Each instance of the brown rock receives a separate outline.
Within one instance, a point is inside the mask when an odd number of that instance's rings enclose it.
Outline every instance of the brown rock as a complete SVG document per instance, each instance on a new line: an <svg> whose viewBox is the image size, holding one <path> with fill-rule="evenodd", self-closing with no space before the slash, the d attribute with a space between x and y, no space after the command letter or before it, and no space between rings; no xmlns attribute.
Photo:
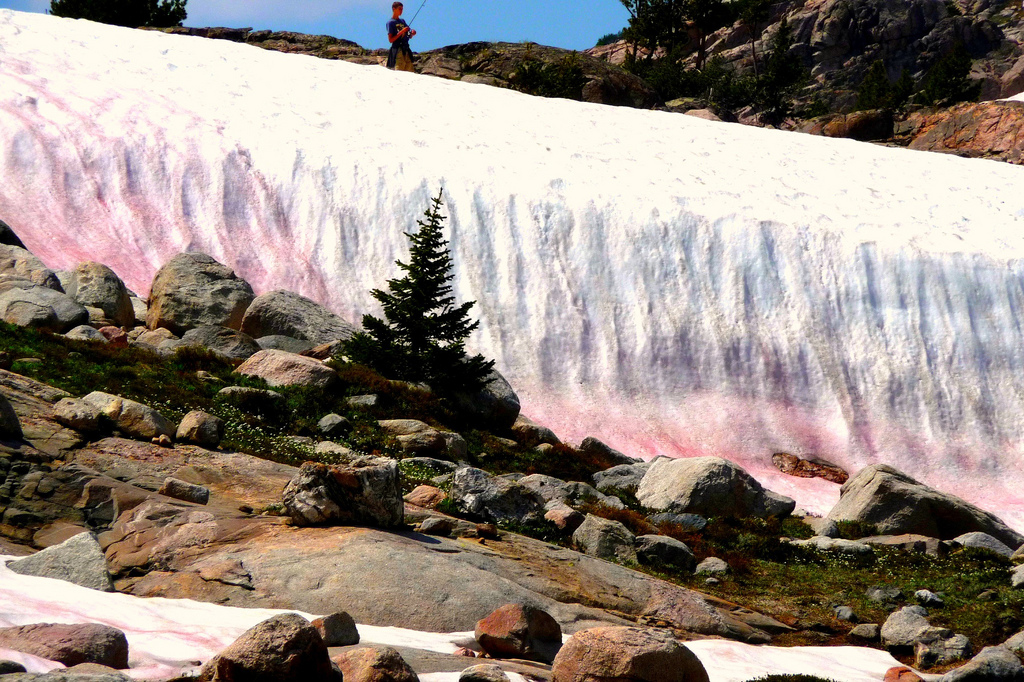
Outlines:
<svg viewBox="0 0 1024 682"><path fill-rule="evenodd" d="M839 484L845 483L850 475L840 467L825 460L812 457L806 458L786 453L777 453L772 456L772 463L782 472L788 475L804 478L821 478Z"/></svg>
<svg viewBox="0 0 1024 682"><path fill-rule="evenodd" d="M910 149L951 153L966 157L995 159L1015 164L1024 164L1024 101L990 101L964 104L922 116L919 130L910 142Z"/></svg>
<svg viewBox="0 0 1024 682"><path fill-rule="evenodd" d="M315 347L300 354L301 356L308 357L320 360L327 360L334 356L340 348L342 341L338 340L322 344Z"/></svg>
<svg viewBox="0 0 1024 682"><path fill-rule="evenodd" d="M880 110L854 112L849 114L841 114L833 117L822 125L821 134L828 137L839 138L846 138L864 141L875 140L884 140L892 137L894 126L892 113Z"/></svg>
<svg viewBox="0 0 1024 682"><path fill-rule="evenodd" d="M383 646L361 648L345 652L332 658L341 671L345 682L418 682L419 678L413 670L396 649Z"/></svg>
<svg viewBox="0 0 1024 682"><path fill-rule="evenodd" d="M350 464L328 465L311 462L304 463L295 477L286 487L283 494L283 503L294 524L302 526L322 524L361 524L385 527L401 526L404 522L404 506L396 461L385 458L366 458Z"/></svg>
<svg viewBox="0 0 1024 682"><path fill-rule="evenodd" d="M586 519L585 515L567 506L551 508L545 513L544 518L560 529L572 532L581 526Z"/></svg>
<svg viewBox="0 0 1024 682"><path fill-rule="evenodd" d="M312 623L319 633L328 647L357 645L360 639L354 619L347 612L338 612L324 617L315 619Z"/></svg>
<svg viewBox="0 0 1024 682"><path fill-rule="evenodd" d="M118 669L126 669L128 665L128 643L123 631L104 625L91 623L87 624L37 624L5 628L0 628L0 647L12 649L62 663L66 666L73 666L82 663L95 663Z"/></svg>
<svg viewBox="0 0 1024 682"><path fill-rule="evenodd" d="M404 497L404 501L417 506L429 509L436 509L438 505L445 500L447 496L445 492L438 488L428 485L419 485Z"/></svg>
<svg viewBox="0 0 1024 682"><path fill-rule="evenodd" d="M192 443L207 447L217 447L222 439L224 430L224 422L220 418L200 410L194 410L185 415L176 430L175 439L179 442Z"/></svg>
<svg viewBox="0 0 1024 682"><path fill-rule="evenodd" d="M519 604L506 604L476 623L475 634L476 640L487 653L495 658L521 658L534 659L549 663L553 661L562 643L562 636L560 627L556 620L543 610Z"/></svg>
<svg viewBox="0 0 1024 682"><path fill-rule="evenodd" d="M198 679L202 682L340 682L331 664L326 645L318 632L308 621L296 614L282 614L263 621L247 631L226 649L204 665Z"/></svg>
<svg viewBox="0 0 1024 682"><path fill-rule="evenodd" d="M906 667L892 667L886 673L883 682L923 682L923 679L911 669Z"/></svg>
<svg viewBox="0 0 1024 682"><path fill-rule="evenodd" d="M129 338L127 333L121 328L113 326L105 326L98 330L107 340L109 344L114 347L127 347L129 344Z"/></svg>
<svg viewBox="0 0 1024 682"><path fill-rule="evenodd" d="M234 371L242 375L263 378L271 387L297 385L327 388L334 384L338 379L337 373L318 360L279 350L263 350L253 355Z"/></svg>
<svg viewBox="0 0 1024 682"><path fill-rule="evenodd" d="M607 680L628 680L632 682L708 682L708 675L698 658L666 631L631 627L601 627L577 632L567 641L555 659L552 669L552 682L601 682Z"/></svg>

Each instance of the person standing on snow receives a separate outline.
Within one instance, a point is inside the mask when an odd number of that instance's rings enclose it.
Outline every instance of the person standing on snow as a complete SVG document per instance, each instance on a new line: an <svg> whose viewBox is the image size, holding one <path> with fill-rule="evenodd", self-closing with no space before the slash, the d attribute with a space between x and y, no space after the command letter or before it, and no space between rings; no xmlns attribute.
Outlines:
<svg viewBox="0 0 1024 682"><path fill-rule="evenodd" d="M394 2L392 6L393 16L387 25L389 41L391 45L387 62L387 68L400 71L413 72L412 52L409 43L409 39L416 35L416 31L412 30L401 17L404 8L402 2Z"/></svg>

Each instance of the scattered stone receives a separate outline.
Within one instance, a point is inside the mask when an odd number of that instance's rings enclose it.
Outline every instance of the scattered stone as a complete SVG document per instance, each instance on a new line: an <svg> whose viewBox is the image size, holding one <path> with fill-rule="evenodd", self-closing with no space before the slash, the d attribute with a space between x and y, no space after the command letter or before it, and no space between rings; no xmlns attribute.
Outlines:
<svg viewBox="0 0 1024 682"><path fill-rule="evenodd" d="M462 512L480 517L491 522L515 522L540 521L544 512L544 500L535 492L513 481L491 475L477 468L465 467L454 472L449 496Z"/></svg>
<svg viewBox="0 0 1024 682"><path fill-rule="evenodd" d="M325 643L315 627L299 615L291 613L275 616L258 624L244 633L227 648L203 666L199 678L199 682L231 682L273 680L292 682L337 680Z"/></svg>
<svg viewBox="0 0 1024 682"><path fill-rule="evenodd" d="M929 590L923 589L915 592L914 597L917 602L922 606L929 608L943 608L945 605L944 600L938 595Z"/></svg>
<svg viewBox="0 0 1024 682"><path fill-rule="evenodd" d="M717 586L721 584L721 580L713 577L705 578L705 584L709 586Z"/></svg>
<svg viewBox="0 0 1024 682"><path fill-rule="evenodd" d="M460 410L466 415L494 431L500 432L511 428L519 416L520 402L512 387L500 373L495 370L485 378L486 383L483 389L473 395L465 394L457 395L455 399Z"/></svg>
<svg viewBox="0 0 1024 682"><path fill-rule="evenodd" d="M840 467L826 460L814 457L805 458L786 453L777 453L772 456L772 462L782 473L800 478L820 478L838 484L843 484L848 480L849 474Z"/></svg>
<svg viewBox="0 0 1024 682"><path fill-rule="evenodd" d="M1012 569L1011 576L1011 586L1016 589L1024 587L1024 564L1021 564Z"/></svg>
<svg viewBox="0 0 1024 682"><path fill-rule="evenodd" d="M341 352L342 340L338 340L327 343L318 345L300 354L303 356L309 357L323 361L333 358Z"/></svg>
<svg viewBox="0 0 1024 682"><path fill-rule="evenodd" d="M15 441L21 441L23 433L17 414L7 398L0 394L0 440Z"/></svg>
<svg viewBox="0 0 1024 682"><path fill-rule="evenodd" d="M873 554L873 550L871 546L861 542L821 536L817 536L804 540L792 540L791 545L809 548L821 551L833 552L847 556L865 556Z"/></svg>
<svg viewBox="0 0 1024 682"><path fill-rule="evenodd" d="M222 440L224 431L224 421L216 416L200 410L194 410L185 415L178 427L174 439L182 443L191 443L208 448L216 448Z"/></svg>
<svg viewBox="0 0 1024 682"><path fill-rule="evenodd" d="M565 505L558 505L547 509L545 513L544 518L561 530L569 532L573 532L582 525L585 520L585 515Z"/></svg>
<svg viewBox="0 0 1024 682"><path fill-rule="evenodd" d="M698 658L667 631L629 627L600 627L577 632L564 644L552 666L552 682L600 682L604 680L628 680L632 682L708 682L708 675Z"/></svg>
<svg viewBox="0 0 1024 682"><path fill-rule="evenodd" d="M95 391L82 398L84 402L94 407L120 431L131 438L150 439L165 435L170 438L175 433L175 429L160 413L144 404L99 391Z"/></svg>
<svg viewBox="0 0 1024 682"><path fill-rule="evenodd" d="M468 455L468 444L464 438L458 433L447 431L443 431L441 434L445 441L445 450L444 454L452 460L460 462L464 461Z"/></svg>
<svg viewBox="0 0 1024 682"><path fill-rule="evenodd" d="M129 336L123 329L113 326L105 326L98 329L99 332L112 347L125 348L129 346Z"/></svg>
<svg viewBox="0 0 1024 682"><path fill-rule="evenodd" d="M318 423L318 429L322 435L328 438L341 437L347 436L352 430L352 423L347 419L337 414L331 413L320 419Z"/></svg>
<svg viewBox="0 0 1024 682"><path fill-rule="evenodd" d="M245 280L238 278L232 270L207 255L199 253L183 253L175 256L158 270L151 285L146 323L149 329L166 328L178 336L195 327L211 325L240 329L245 311L254 299L252 288Z"/></svg>
<svg viewBox="0 0 1024 682"><path fill-rule="evenodd" d="M869 624L861 624L857 625L851 629L850 634L853 637L870 641L878 641L880 634L880 628L878 624L871 623Z"/></svg>
<svg viewBox="0 0 1024 682"><path fill-rule="evenodd" d="M520 414L511 428L514 435L515 440L520 444L527 447L534 447L541 444L548 444L555 445L561 442L551 429L537 424L524 415Z"/></svg>
<svg viewBox="0 0 1024 682"><path fill-rule="evenodd" d="M891 668L886 673L883 682L924 682L922 678L910 668L900 666Z"/></svg>
<svg viewBox="0 0 1024 682"><path fill-rule="evenodd" d="M898 587L886 585L869 587L865 593L869 600L883 604L896 602L904 597L903 593Z"/></svg>
<svg viewBox="0 0 1024 682"><path fill-rule="evenodd" d="M572 538L573 545L585 554L610 561L617 561L623 563L637 563L638 557L634 546L635 538L631 532L621 523L588 514L585 520L574 532Z"/></svg>
<svg viewBox="0 0 1024 682"><path fill-rule="evenodd" d="M299 354L306 352L315 347L312 342L282 335L269 335L255 339L261 349L274 350L279 350Z"/></svg>
<svg viewBox="0 0 1024 682"><path fill-rule="evenodd" d="M719 457L698 457L694 458L665 459L655 462L644 476L637 491L637 499L646 507L657 510L682 513L767 517L788 515L795 507L795 501L766 489L738 465Z"/></svg>
<svg viewBox="0 0 1024 682"><path fill-rule="evenodd" d="M702 531L707 525L707 519L697 514L677 514L664 512L649 516L648 521L655 525L668 524L678 525L685 530L692 531Z"/></svg>
<svg viewBox="0 0 1024 682"><path fill-rule="evenodd" d="M856 616L853 610L850 606L838 606L833 608L833 613L837 620L848 622L856 622Z"/></svg>
<svg viewBox="0 0 1024 682"><path fill-rule="evenodd" d="M500 535L496 526L490 523L484 523L475 525L475 535L480 538L485 539L491 539L496 540L500 539Z"/></svg>
<svg viewBox="0 0 1024 682"><path fill-rule="evenodd" d="M345 682L418 682L418 676L395 648L383 646L350 650L336 656L332 659L341 671Z"/></svg>
<svg viewBox="0 0 1024 682"><path fill-rule="evenodd" d="M84 324L76 327L67 332L64 336L70 340L81 341L87 341L107 343L107 338L96 329L88 324Z"/></svg>
<svg viewBox="0 0 1024 682"><path fill-rule="evenodd" d="M460 673L459 682L509 682L509 678L501 668L500 666L493 664L483 664L468 667Z"/></svg>
<svg viewBox="0 0 1024 682"><path fill-rule="evenodd" d="M487 654L494 658L522 658L551 663L562 645L562 635L560 626L552 616L544 611L535 607L518 604L506 604L476 623L475 638Z"/></svg>
<svg viewBox="0 0 1024 682"><path fill-rule="evenodd" d="M134 320L133 324L138 325L145 326L146 319L148 312L148 302L136 296L130 296L130 300L133 308Z"/></svg>
<svg viewBox="0 0 1024 682"><path fill-rule="evenodd" d="M169 448L173 447L173 440L166 434L162 434L154 437L150 440L152 444L157 445L161 447Z"/></svg>
<svg viewBox="0 0 1024 682"><path fill-rule="evenodd" d="M339 612L313 620L312 625L320 634L325 644L329 647L348 646L358 644L360 639L356 624L351 615L346 612Z"/></svg>
<svg viewBox="0 0 1024 682"><path fill-rule="evenodd" d="M976 531L961 535L953 539L953 542L958 544L966 548L984 549L1008 558L1014 555L1014 550L994 537L986 533Z"/></svg>
<svg viewBox="0 0 1024 682"><path fill-rule="evenodd" d="M120 670L128 668L128 644L125 634L120 630L105 625L90 623L86 624L36 624L13 627L0 628L0 648L11 649L61 663L68 667L83 663L96 663Z"/></svg>
<svg viewBox="0 0 1024 682"><path fill-rule="evenodd" d="M1002 646L985 647L980 653L964 665L947 673L940 678L938 682L1021 682L1024 678L1024 666L1016 655L1008 649Z"/></svg>
<svg viewBox="0 0 1024 682"><path fill-rule="evenodd" d="M926 618L927 610L920 606L913 605L904 607L890 615L882 626L880 633L883 645L888 647L909 648L914 646L920 633L931 626Z"/></svg>
<svg viewBox="0 0 1024 682"><path fill-rule="evenodd" d="M928 668L941 665L947 665L964 660L971 655L971 646L968 638L963 635L955 634L945 628L929 627L918 634L914 647L915 657L915 668Z"/></svg>
<svg viewBox="0 0 1024 682"><path fill-rule="evenodd" d="M444 537L450 537L456 525L456 520L446 517L428 517L418 526L418 531L423 534Z"/></svg>
<svg viewBox="0 0 1024 682"><path fill-rule="evenodd" d="M90 532L81 532L66 540L27 557L11 561L6 565L10 570L19 574L63 580L87 588L112 593L114 589L107 567L106 559L95 534Z"/></svg>
<svg viewBox="0 0 1024 682"><path fill-rule="evenodd" d="M696 561L693 553L685 543L670 537L661 535L643 535L635 538L635 548L639 563L651 565L663 565L672 567L685 572L692 572L695 567Z"/></svg>
<svg viewBox="0 0 1024 682"><path fill-rule="evenodd" d="M592 437L587 437L581 443L578 449L579 453L592 461L602 464L606 469L619 465L634 465L640 463L638 459L626 455L610 447L596 438Z"/></svg>
<svg viewBox="0 0 1024 682"><path fill-rule="evenodd" d="M89 321L89 314L86 308L77 303L64 294L47 287L27 284L23 287L16 286L0 292L0 319L10 324L56 333L65 333L81 325L87 325Z"/></svg>
<svg viewBox="0 0 1024 682"><path fill-rule="evenodd" d="M997 517L974 506L961 499L926 486L890 466L878 464L865 467L842 486L840 499L827 516L837 521L858 521L875 525L880 533L896 535L910 533L945 539L951 539L973 531L979 531L989 534L1010 547L1016 548L1024 544L1024 536L1011 529Z"/></svg>
<svg viewBox="0 0 1024 682"><path fill-rule="evenodd" d="M593 481L596 489L602 493L611 495L620 494L635 495L642 478L650 467L650 463L635 463L633 464L621 464L598 472L593 475Z"/></svg>
<svg viewBox="0 0 1024 682"><path fill-rule="evenodd" d="M66 294L81 305L98 309L102 312L102 318L108 325L116 327L132 327L135 320L135 313L127 289L121 279L107 266L93 262L85 262L77 265L62 281L63 288Z"/></svg>
<svg viewBox="0 0 1024 682"><path fill-rule="evenodd" d="M454 651L452 655L457 656L474 658L477 657L477 653L471 649L464 647L460 647Z"/></svg>
<svg viewBox="0 0 1024 682"><path fill-rule="evenodd" d="M253 355L235 370L237 374L261 378L273 387L295 385L323 388L329 388L337 382L338 377L335 371L318 360L282 351L272 350L261 350Z"/></svg>
<svg viewBox="0 0 1024 682"><path fill-rule="evenodd" d="M178 341L180 338L167 329L159 328L154 330L144 331L135 337L134 344L146 347L157 352L166 343L170 341Z"/></svg>
<svg viewBox="0 0 1024 682"><path fill-rule="evenodd" d="M980 601L996 601L999 597L999 593L995 590L985 590L976 597Z"/></svg>
<svg viewBox="0 0 1024 682"><path fill-rule="evenodd" d="M428 485L419 485L408 494L404 496L405 502L428 509L436 509L447 497L446 493L442 490L436 487Z"/></svg>
<svg viewBox="0 0 1024 682"><path fill-rule="evenodd" d="M169 477L164 480L162 487L158 490L160 494L176 499L202 505L206 505L209 501L210 491L207 487L186 482L172 477Z"/></svg>
<svg viewBox="0 0 1024 682"><path fill-rule="evenodd" d="M346 339L352 336L356 327L312 300L293 292L282 290L275 290L256 297L245 312L240 330L252 337L283 336L309 342L314 346Z"/></svg>
<svg viewBox="0 0 1024 682"><path fill-rule="evenodd" d="M216 355L231 360L244 360L263 350L253 338L242 332L228 327L213 325L201 325L186 331L181 338L181 346L198 346L212 351Z"/></svg>
<svg viewBox="0 0 1024 682"><path fill-rule="evenodd" d="M861 538L860 542L876 546L894 547L905 551L925 554L936 557L944 556L947 552L947 542L935 538L912 534L904 534L900 535L886 535Z"/></svg>
<svg viewBox="0 0 1024 682"><path fill-rule="evenodd" d="M367 395L354 396L346 398L345 402L349 407L358 408L368 408L375 407L379 401L379 396L375 394Z"/></svg>
<svg viewBox="0 0 1024 682"><path fill-rule="evenodd" d="M58 292L64 291L55 273L44 265L42 261L19 244L12 244L8 241L1 241L0 246L0 274L9 278L18 278L39 286L45 287Z"/></svg>
<svg viewBox="0 0 1024 682"><path fill-rule="evenodd" d="M395 438L403 452L421 456L428 456L443 453L446 447L446 441L440 432L421 421L410 419L379 420L378 424L383 431Z"/></svg>
<svg viewBox="0 0 1024 682"><path fill-rule="evenodd" d="M541 474L516 477L518 483L532 490L542 497L546 503L558 503L569 506L576 506L588 502L594 503L613 508L622 509L624 505L621 500L601 493L591 486L580 482L567 482L557 478Z"/></svg>
<svg viewBox="0 0 1024 682"><path fill-rule="evenodd" d="M731 570L727 562L717 557L707 557L696 566L695 573L699 575L712 574L712 575L729 573Z"/></svg>
<svg viewBox="0 0 1024 682"><path fill-rule="evenodd" d="M397 462L386 458L366 458L361 461L343 465L328 465L311 462L304 463L295 477L285 488L283 498L285 508L296 525L337 524L361 524L383 527L398 527L404 523L404 510Z"/></svg>

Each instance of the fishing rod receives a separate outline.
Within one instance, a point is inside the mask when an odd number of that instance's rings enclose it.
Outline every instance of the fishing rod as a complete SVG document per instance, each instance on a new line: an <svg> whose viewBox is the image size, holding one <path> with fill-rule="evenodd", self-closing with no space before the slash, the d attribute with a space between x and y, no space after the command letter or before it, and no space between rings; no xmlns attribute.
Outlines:
<svg viewBox="0 0 1024 682"><path fill-rule="evenodd" d="M423 1L411 20L409 21L407 25L411 27L412 24L415 20L418 15L425 5L427 1L428 0L423 0Z"/></svg>

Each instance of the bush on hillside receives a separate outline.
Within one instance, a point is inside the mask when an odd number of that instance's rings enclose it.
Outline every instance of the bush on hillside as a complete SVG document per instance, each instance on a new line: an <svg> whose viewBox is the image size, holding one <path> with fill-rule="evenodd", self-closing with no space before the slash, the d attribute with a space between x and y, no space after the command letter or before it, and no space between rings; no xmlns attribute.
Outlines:
<svg viewBox="0 0 1024 682"><path fill-rule="evenodd" d="M494 363L478 355L469 358L465 351L465 342L480 323L469 319L468 312L475 302L469 302L456 306L450 283L452 264L447 241L442 237L441 192L425 212L425 219L417 222L421 229L416 233L405 233L412 243L409 263L395 262L406 273L404 277L388 280L389 291L374 290L370 293L382 305L385 320L366 314L362 321L364 331L355 334L342 344L342 351L352 362L364 365L389 378L416 383L424 382L441 395L480 390L485 384L484 378L493 370Z"/></svg>
<svg viewBox="0 0 1024 682"><path fill-rule="evenodd" d="M143 26L160 27L180 26L187 17L186 6L187 0L52 0L50 7L50 14L61 17L83 19L127 27L139 27Z"/></svg>
<svg viewBox="0 0 1024 682"><path fill-rule="evenodd" d="M879 109L893 111L903 108L913 93L914 82L908 70L904 68L899 79L894 84L890 80L882 60L876 60L870 67L858 90L858 96L855 110L866 110Z"/></svg>
<svg viewBox="0 0 1024 682"><path fill-rule="evenodd" d="M948 106L962 102L975 101L979 98L982 85L980 81L972 80L969 76L971 69L971 58L963 44L958 42L953 50L941 58L929 69L922 82L922 87L915 99L921 104L927 105Z"/></svg>
<svg viewBox="0 0 1024 682"><path fill-rule="evenodd" d="M619 32L607 34L598 39L595 46L602 46L611 44L623 39L624 35L624 30L617 31Z"/></svg>
<svg viewBox="0 0 1024 682"><path fill-rule="evenodd" d="M529 55L513 72L510 79L513 89L529 94L538 96L570 99L578 101L583 100L583 89L588 80L583 71L579 56L575 52L553 63L545 63Z"/></svg>

